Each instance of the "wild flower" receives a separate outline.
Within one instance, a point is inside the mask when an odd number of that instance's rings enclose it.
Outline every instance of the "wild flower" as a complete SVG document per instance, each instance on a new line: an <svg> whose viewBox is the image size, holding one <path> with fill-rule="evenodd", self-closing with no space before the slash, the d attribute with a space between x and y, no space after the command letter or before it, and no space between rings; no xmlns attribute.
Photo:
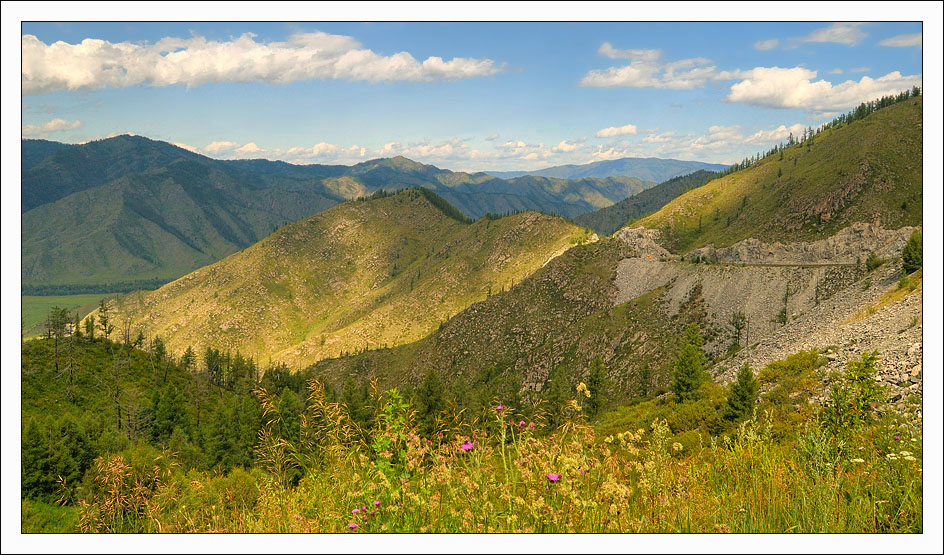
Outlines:
<svg viewBox="0 0 944 555"><path fill-rule="evenodd" d="M905 457L910 456L913 454L909 451L903 451L905 450L901 451L900 450L899 454Z"/></svg>
<svg viewBox="0 0 944 555"><path fill-rule="evenodd" d="M381 504L381 502L379 500L375 500L374 503L375 507L379 507Z"/></svg>
<svg viewBox="0 0 944 555"><path fill-rule="evenodd" d="M589 398L591 395L589 390L587 386L584 382L580 382L576 387L576 391L584 393L585 397Z"/></svg>
<svg viewBox="0 0 944 555"><path fill-rule="evenodd" d="M560 481L561 477L559 474L555 473L547 473L546 476L547 480L552 483L555 483Z"/></svg>
<svg viewBox="0 0 944 555"><path fill-rule="evenodd" d="M353 530L357 529L358 525L355 523L349 523L348 528L352 530Z"/></svg>
<svg viewBox="0 0 944 555"><path fill-rule="evenodd" d="M356 508L352 510L352 514L357 514L362 510L360 509Z"/></svg>
<svg viewBox="0 0 944 555"><path fill-rule="evenodd" d="M534 422L529 422L528 427L528 429L534 430L535 426Z"/></svg>
<svg viewBox="0 0 944 555"><path fill-rule="evenodd" d="M896 435L895 438L896 442L898 440L900 440L900 436L898 435Z"/></svg>
<svg viewBox="0 0 944 555"><path fill-rule="evenodd" d="M910 455L908 455L903 457L905 461L906 460L911 461L915 461L916 459L916 458Z"/></svg>
<svg viewBox="0 0 944 555"><path fill-rule="evenodd" d="M496 407L496 411L500 413L506 408L505 406L500 404Z"/></svg>
<svg viewBox="0 0 944 555"><path fill-rule="evenodd" d="M473 443L469 442L464 442L466 443L461 444L460 448L461 447L462 451L467 452L471 451L474 447Z"/></svg>
<svg viewBox="0 0 944 555"><path fill-rule="evenodd" d="M682 451L683 447L683 445L682 444L678 442L674 442L672 445L672 449L677 452Z"/></svg>
<svg viewBox="0 0 944 555"><path fill-rule="evenodd" d="M894 453L889 453L886 455L886 459L891 460L897 460L898 458L896 454Z"/></svg>
<svg viewBox="0 0 944 555"><path fill-rule="evenodd" d="M519 425L519 428L524 428L526 425L525 421L521 420L518 425Z"/></svg>
<svg viewBox="0 0 944 555"><path fill-rule="evenodd" d="M859 458L855 458L851 459L851 462L858 464L864 463L865 462L863 459Z"/></svg>

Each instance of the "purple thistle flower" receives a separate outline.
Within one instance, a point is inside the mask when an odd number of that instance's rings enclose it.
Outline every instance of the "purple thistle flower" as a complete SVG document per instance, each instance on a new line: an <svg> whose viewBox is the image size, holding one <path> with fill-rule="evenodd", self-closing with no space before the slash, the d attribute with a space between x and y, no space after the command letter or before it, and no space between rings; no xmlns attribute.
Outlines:
<svg viewBox="0 0 944 555"><path fill-rule="evenodd" d="M526 424L523 420L518 423L519 427L520 428L524 428Z"/></svg>
<svg viewBox="0 0 944 555"><path fill-rule="evenodd" d="M500 404L496 407L496 411L500 413L501 412L505 409L505 406Z"/></svg>
<svg viewBox="0 0 944 555"><path fill-rule="evenodd" d="M461 445L461 449L465 452L471 451L472 450L474 446L471 442L466 442Z"/></svg>
<svg viewBox="0 0 944 555"><path fill-rule="evenodd" d="M352 514L356 514L360 512L361 509L356 508L352 510Z"/></svg>
<svg viewBox="0 0 944 555"><path fill-rule="evenodd" d="M361 511L365 512L367 511L367 507L366 506L362 506Z"/></svg>
<svg viewBox="0 0 944 555"><path fill-rule="evenodd" d="M375 500L374 503L375 506L378 507L382 504L381 503L379 500Z"/></svg>
<svg viewBox="0 0 944 555"><path fill-rule="evenodd" d="M528 426L529 429L533 429L535 428L535 424L532 422L530 422Z"/></svg>
<svg viewBox="0 0 944 555"><path fill-rule="evenodd" d="M559 474L555 473L547 473L546 476L547 480L552 483L555 483L560 481L561 477Z"/></svg>
<svg viewBox="0 0 944 555"><path fill-rule="evenodd" d="M895 438L895 440L900 440L900 436L896 435Z"/></svg>
<svg viewBox="0 0 944 555"><path fill-rule="evenodd" d="M354 530L359 526L355 523L350 523L348 526L349 529Z"/></svg>

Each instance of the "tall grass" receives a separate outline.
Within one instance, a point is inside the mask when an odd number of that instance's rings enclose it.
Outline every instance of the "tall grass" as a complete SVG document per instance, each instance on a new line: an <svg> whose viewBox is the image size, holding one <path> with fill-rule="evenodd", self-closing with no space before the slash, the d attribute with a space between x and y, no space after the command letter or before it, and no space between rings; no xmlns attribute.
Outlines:
<svg viewBox="0 0 944 555"><path fill-rule="evenodd" d="M920 428L889 416L836 437L816 417L806 421L788 444L773 438L771 419L763 415L743 423L732 432L690 448L672 440L668 423L658 418L648 426L601 437L581 417L580 405L573 400L566 424L552 431L517 414L514 408L495 405L475 419L441 419L439 431L426 438L419 434L413 411L395 390L373 393L374 420L369 430L353 422L342 405L326 402L321 384L312 380L309 400L296 443L282 437L275 406L264 389L257 392L267 410L268 425L261 432L258 454L261 464L251 472L236 470L225 476L179 470L171 453L129 451L100 461L86 481L86 495L80 509L80 529L87 531L146 532L582 532L856 532L922 532L922 481Z"/></svg>

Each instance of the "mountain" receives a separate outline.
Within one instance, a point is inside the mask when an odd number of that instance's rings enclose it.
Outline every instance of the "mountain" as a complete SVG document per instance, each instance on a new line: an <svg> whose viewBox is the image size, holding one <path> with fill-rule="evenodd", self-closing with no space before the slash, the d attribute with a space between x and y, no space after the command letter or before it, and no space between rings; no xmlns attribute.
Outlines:
<svg viewBox="0 0 944 555"><path fill-rule="evenodd" d="M528 172L522 171L489 171L488 174L498 177L508 179L527 175L568 179L576 179L588 177L600 178L618 176L631 176L647 181L660 183L672 178L688 174L698 170L719 171L725 169L727 165L693 161L685 161L670 159L628 157L619 159L602 161L579 165L561 165Z"/></svg>
<svg viewBox="0 0 944 555"><path fill-rule="evenodd" d="M625 199L611 206L577 216L573 221L579 225L589 227L601 235L611 235L632 220L638 219L653 213L681 194L689 190L703 185L716 174L707 170L699 170L691 174L674 178Z"/></svg>
<svg viewBox="0 0 944 555"><path fill-rule="evenodd" d="M40 139L25 139L22 141L21 154L21 171L24 172L33 168L48 157L62 150L73 147L73 145Z"/></svg>
<svg viewBox="0 0 944 555"><path fill-rule="evenodd" d="M675 352L686 326L697 322L704 336L709 365L719 362L714 371L729 380L740 366L727 360L737 350L736 360L758 368L791 352L789 348L820 349L839 344L843 365L871 344L888 354L891 367L880 370L896 378L899 365L912 369L921 301L900 285L902 248L921 220L921 98L882 108L864 118L817 134L810 146L791 147L760 162L690 190L651 215L596 243L574 247L511 289L468 307L426 338L392 349L381 349L318 362L308 371L339 388L350 379L363 383L372 378L387 386L418 385L431 369L456 393L483 407L496 397L518 406L552 398L564 379L566 393L587 376L597 357L606 370L611 401L621 402L669 389ZM745 316L750 336L734 345L730 321L736 312ZM871 252L886 263L876 268L862 264ZM683 260L665 250L659 241L686 254ZM674 227L653 224L679 221L683 234Z"/></svg>
<svg viewBox="0 0 944 555"><path fill-rule="evenodd" d="M677 198L655 213L631 224L661 231L663 245L677 253L711 244L717 247L727 246L750 237L767 241L796 241L826 237L855 222L876 222L888 229L920 225L922 220L922 115L923 97L919 96L880 109L861 119L816 134L811 144L798 144L766 157L747 168L714 180Z"/></svg>
<svg viewBox="0 0 944 555"><path fill-rule="evenodd" d="M411 189L394 194L378 194L367 200L345 202L318 214L284 226L255 245L153 291L123 296L117 304L118 320L163 337L169 349L180 354L188 345L235 350L261 361L272 359L298 365L347 352L401 344L419 339L464 308L518 282L573 245L593 239L588 231L560 219L531 211L499 218L483 218L471 223L434 193L423 189Z"/></svg>
<svg viewBox="0 0 944 555"><path fill-rule="evenodd" d="M43 294L123 291L160 285L255 243L278 226L316 213L344 200L367 196L377 191L421 187L433 190L469 217L534 210L571 217L606 206L654 185L636 178L619 177L566 180L530 176L507 181L483 174L452 172L403 158L377 159L350 166L328 165L298 165L265 160L216 160L146 137L126 135L79 145L62 145L45 141L23 141L23 168L42 156L42 160L22 174L22 281L26 294Z"/></svg>
<svg viewBox="0 0 944 555"><path fill-rule="evenodd" d="M186 158L180 158L149 173L130 174L100 186L92 187L36 207L22 215L22 278L25 289L65 285L70 293L72 286L124 282L167 281L247 247L280 225L312 214L336 204L337 200L327 196L275 187L255 189L223 169Z"/></svg>

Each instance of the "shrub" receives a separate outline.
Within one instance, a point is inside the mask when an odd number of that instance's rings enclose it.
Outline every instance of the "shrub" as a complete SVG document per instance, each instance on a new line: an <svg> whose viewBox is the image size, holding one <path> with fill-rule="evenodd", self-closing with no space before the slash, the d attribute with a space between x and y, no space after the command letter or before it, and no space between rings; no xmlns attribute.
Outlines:
<svg viewBox="0 0 944 555"><path fill-rule="evenodd" d="M902 257L903 271L907 274L913 273L922 267L923 258L922 251L923 249L921 232L915 230L911 235L908 241L902 251Z"/></svg>
<svg viewBox="0 0 944 555"><path fill-rule="evenodd" d="M758 383L751 368L745 364L740 370L736 381L731 384L724 413L724 419L729 421L736 422L748 417L752 412L757 398L758 390Z"/></svg>
<svg viewBox="0 0 944 555"><path fill-rule="evenodd" d="M866 260L866 267L869 272L873 271L881 266L887 262L887 259L879 257L875 252L870 252Z"/></svg>

